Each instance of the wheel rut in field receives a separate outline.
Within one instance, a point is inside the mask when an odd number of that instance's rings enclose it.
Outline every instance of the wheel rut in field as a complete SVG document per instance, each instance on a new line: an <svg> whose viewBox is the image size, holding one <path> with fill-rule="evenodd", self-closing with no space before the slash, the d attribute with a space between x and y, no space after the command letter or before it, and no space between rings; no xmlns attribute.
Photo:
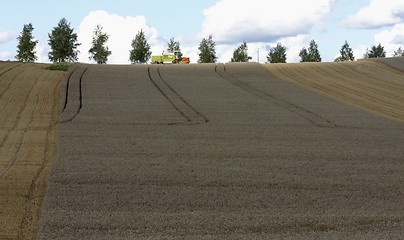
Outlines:
<svg viewBox="0 0 404 240"><path fill-rule="evenodd" d="M52 113L52 120L46 128L46 141L42 161L40 161L40 166L33 177L27 196L27 200L24 214L20 223L20 226L18 234L18 239L28 239L33 230L31 229L35 229L38 222L39 211L42 204L43 196L45 190L43 187L47 173L46 167L49 166L53 159L53 157L48 153L53 151L52 140L52 134L54 134L52 130L57 122L57 113ZM59 105L57 91L60 91L59 85L55 85L53 92L54 99L53 97L52 109L57 109L57 105Z"/></svg>
<svg viewBox="0 0 404 240"><path fill-rule="evenodd" d="M85 65L79 65L70 72L65 79L63 83L61 88L62 100L62 105L61 103L62 108L61 110L62 114L60 118L60 123L65 123L73 121L77 116L79 114L82 107L82 82L85 75L89 67Z"/></svg>
<svg viewBox="0 0 404 240"><path fill-rule="evenodd" d="M148 67L148 72L150 80L153 84L158 90L167 100L186 120L188 124L198 124L207 123L209 120L205 117L191 105L171 86L164 80L162 76L158 67ZM173 123L176 124L182 124L180 123Z"/></svg>
<svg viewBox="0 0 404 240"><path fill-rule="evenodd" d="M44 68L48 65L33 63L8 63L0 62L0 69L0 190L0 207L0 239L34 239L36 235L39 216L46 185L46 179L49 168L56 152L56 125L59 119L59 104L60 82L65 73L58 71L49 71Z"/></svg>
<svg viewBox="0 0 404 240"><path fill-rule="evenodd" d="M9 82L6 87L2 87L0 94L0 98L4 97L3 96L8 90L11 86L13 82L14 81L9 81ZM0 78L5 74L8 72L13 71L11 70L15 69L21 65L23 64L21 63L22 64L18 64L10 67L0 73ZM25 69L18 74L23 74L26 69ZM13 78L16 79L18 75Z"/></svg>
<svg viewBox="0 0 404 240"><path fill-rule="evenodd" d="M28 100L32 97L34 89L38 83L37 78L30 88L27 95L24 99L24 104L19 111L13 124L7 131L4 138L0 141L0 157L3 151L2 147L4 147L9 140L12 132L18 132L17 136L17 140L15 145L15 149L13 152L12 157L4 169L0 171L0 178L6 175L13 167L17 162L23 140L33 121L33 117L35 112L35 106L30 109L28 108L30 104L29 104ZM25 125L20 123L25 120L23 116L24 112L26 112L29 111L29 121L23 129L18 131L19 125Z"/></svg>
<svg viewBox="0 0 404 240"><path fill-rule="evenodd" d="M1 72L0 73L0 77L4 75L6 73L18 67L24 63L19 63L21 64L17 64L10 66L12 67L9 67Z"/></svg>
<svg viewBox="0 0 404 240"><path fill-rule="evenodd" d="M272 95L266 92L264 92L256 88L237 78L228 72L224 64L217 64L215 70L218 75L232 84L257 97L271 103L275 105L291 112L299 116L300 117L305 119L314 125L321 128L336 128L337 126L336 124L327 119L287 101Z"/></svg>

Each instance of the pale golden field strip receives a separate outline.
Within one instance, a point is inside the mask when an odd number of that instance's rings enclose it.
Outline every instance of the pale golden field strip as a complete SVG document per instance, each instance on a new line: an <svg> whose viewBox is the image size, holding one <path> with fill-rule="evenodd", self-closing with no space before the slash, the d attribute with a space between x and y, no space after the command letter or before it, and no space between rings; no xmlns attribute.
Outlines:
<svg viewBox="0 0 404 240"><path fill-rule="evenodd" d="M10 62L0 62L0 207L0 239L31 239L35 238L40 211L46 185L46 179L50 164L56 154L56 127L59 117L59 100L60 92L59 87L61 79L65 73L57 71L50 71L42 69L47 65L41 64L26 64Z"/></svg>
<svg viewBox="0 0 404 240"><path fill-rule="evenodd" d="M265 66L272 74L280 78L292 81L313 89L347 103L353 104L367 110L392 118L399 120L404 121L404 58L399 58L393 59L388 59L359 61L355 62L335 63L307 63L285 64L270 64Z"/></svg>

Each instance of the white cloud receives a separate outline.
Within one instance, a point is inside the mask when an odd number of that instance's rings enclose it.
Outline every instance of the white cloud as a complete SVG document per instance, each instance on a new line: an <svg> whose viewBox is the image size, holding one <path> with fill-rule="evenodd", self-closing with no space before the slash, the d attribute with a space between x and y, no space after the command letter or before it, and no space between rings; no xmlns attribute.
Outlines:
<svg viewBox="0 0 404 240"><path fill-rule="evenodd" d="M199 57L198 52L199 54L198 46L194 45L196 46L189 46L187 47L181 46L181 50L183 54L184 57L189 57L191 62L194 63L196 63L197 62Z"/></svg>
<svg viewBox="0 0 404 240"><path fill-rule="evenodd" d="M400 47L404 48L404 23L403 23L395 25L391 30L386 30L379 33L375 35L375 44L381 43L380 44L384 47L387 54L387 56L389 56L393 55L394 51L398 49Z"/></svg>
<svg viewBox="0 0 404 240"><path fill-rule="evenodd" d="M349 16L346 20L342 22L342 26L350 28L362 29L379 28L385 26L389 26L400 23L404 21L404 0L372 0L369 5L365 7L360 10L354 15Z"/></svg>
<svg viewBox="0 0 404 240"><path fill-rule="evenodd" d="M16 32L8 31L4 31L0 30L0 44L15 40L17 38L18 34Z"/></svg>
<svg viewBox="0 0 404 240"><path fill-rule="evenodd" d="M381 32L377 34L375 38L376 42L379 41L382 43L390 44L403 45L404 45L404 23L400 24L398 24L394 26L391 30L386 30Z"/></svg>
<svg viewBox="0 0 404 240"><path fill-rule="evenodd" d="M305 35L297 35L299 36L284 38L279 40L280 43L287 48L286 55L287 53L287 62L299 62L300 58L299 54L301 50L303 47L308 48L311 40L312 40L309 36ZM317 44L319 44L318 41Z"/></svg>
<svg viewBox="0 0 404 240"><path fill-rule="evenodd" d="M248 49L248 54L252 59L249 61L255 62L266 63L268 54L271 49L277 45L277 43L281 43L286 48L287 62L300 62L299 51L304 47L308 47L309 43L311 39L306 35L296 35L298 36L291 37L281 38L276 41L270 43L266 42L257 42L247 43ZM216 50L218 58L217 62L229 62L233 55L234 50L241 44L241 42L236 44L221 44L217 45ZM196 54L196 60L198 57Z"/></svg>
<svg viewBox="0 0 404 240"><path fill-rule="evenodd" d="M361 44L357 45L357 46L353 48L353 52L354 54L355 60L362 59L363 59L365 54L366 54L367 50L371 48L370 47L363 44ZM339 54L338 55L339 57Z"/></svg>
<svg viewBox="0 0 404 240"><path fill-rule="evenodd" d="M7 44L14 41L16 42L16 38L18 37L18 33L16 32L9 31L0 29L0 44ZM5 51L6 50L2 49L4 51L0 51L0 60L6 61L11 60L9 61L14 61L15 59L16 52L11 52L9 49Z"/></svg>
<svg viewBox="0 0 404 240"><path fill-rule="evenodd" d="M335 0L309 0L305 1L285 0L279 1L257 0L251 0L247 2L242 0L220 0L217 4L204 11L205 19L202 26L202 30L199 36L205 37L211 34L220 43L234 44L242 41L251 42L270 42L282 38L294 36L309 33L314 26L320 28L323 21L329 14Z"/></svg>
<svg viewBox="0 0 404 240"><path fill-rule="evenodd" d="M324 28L323 23L330 13L335 0L317 0L301 1L285 0L281 1L251 0L247 2L240 0L220 0L217 4L204 11L205 19L202 25L201 32L196 36L200 39L209 35L213 35L213 39L217 44L216 50L219 57L217 62L227 62L231 59L234 49L243 41L247 42L249 50L249 54L252 58L251 61L263 63L267 61L267 56L270 48L275 46L278 42L287 48L287 62L297 62L300 60L299 55L301 48L307 45L311 39L306 34L313 30Z"/></svg>
<svg viewBox="0 0 404 240"><path fill-rule="evenodd" d="M80 24L78 32L78 41L82 44L79 48L80 51L79 56L79 61L84 62L90 62L88 51L91 47L92 38L95 27L99 24L103 27L103 31L109 35L109 39L107 43L108 48L112 53L109 59L108 63L129 64L129 52L131 48L131 44L137 33L142 29L145 33L147 41L151 45L151 49L154 54L163 52L164 47L164 43L156 29L147 25L146 20L144 16L138 16L134 17L130 16L125 17L113 14L101 10L91 12L86 16Z"/></svg>
<svg viewBox="0 0 404 240"><path fill-rule="evenodd" d="M404 1L400 0L371 0L370 4L364 7L354 15L349 16L346 20L342 22L342 26L357 29L375 29L385 27L389 27L389 29L381 31L374 36L374 44L378 46L379 42L385 49L387 56L391 56L398 48L404 46ZM354 51L356 59L363 58L367 48L368 49L373 46L366 46L362 45L357 47Z"/></svg>
<svg viewBox="0 0 404 240"><path fill-rule="evenodd" d="M0 60L5 61L9 60L11 61L15 60L15 53L4 51L0 51Z"/></svg>
<svg viewBox="0 0 404 240"><path fill-rule="evenodd" d="M233 55L234 50L239 46L237 45L221 44L216 47L217 56L218 56L217 62L221 63L225 63L230 61Z"/></svg>
<svg viewBox="0 0 404 240"><path fill-rule="evenodd" d="M50 48L46 41L39 41L36 47L35 52L36 50L36 55L38 58L37 62L45 63L49 63L50 61L48 55Z"/></svg>
<svg viewBox="0 0 404 240"><path fill-rule="evenodd" d="M391 57L394 53L399 47L404 48L404 23L402 24L398 24L389 30L385 30L378 33L374 36L374 41L372 45L359 44L353 48L355 59L362 59L367 51L374 45L381 44L386 52L386 57Z"/></svg>

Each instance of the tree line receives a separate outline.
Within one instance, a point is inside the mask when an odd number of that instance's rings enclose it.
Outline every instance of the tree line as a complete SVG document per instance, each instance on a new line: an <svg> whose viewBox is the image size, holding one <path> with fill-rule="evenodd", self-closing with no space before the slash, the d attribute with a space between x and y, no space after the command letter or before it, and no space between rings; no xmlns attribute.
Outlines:
<svg viewBox="0 0 404 240"><path fill-rule="evenodd" d="M48 35L49 38L48 43L51 49L48 55L49 60L53 62L74 62L78 60L78 48L81 44L77 41L77 35L66 19L62 18L57 25ZM34 62L38 59L36 55L35 48L38 43L33 36L33 25L30 23L23 26L23 30L17 38L18 42L16 60L24 62ZM112 53L106 45L110 36L103 31L102 26L98 25L94 29L91 48L88 51L90 60L94 60L98 64L107 64L108 58ZM132 41L129 53L129 59L132 64L145 63L149 61L152 53L144 32L141 29L136 35ZM217 61L216 50L216 44L211 34L208 38L203 38L199 46L199 56L198 63L214 63ZM322 62L321 56L316 42L312 40L307 48L302 48L299 54L300 58L300 62ZM286 63L287 58L286 53L286 47L279 42L275 47L271 48L267 56L268 63ZM248 55L248 47L246 42L244 42L234 50L231 62L247 62L253 58ZM355 61L352 49L346 40L340 51L340 56L335 59L335 62L350 61ZM365 52L364 58L372 58L387 57L383 45L379 44L377 46L373 46ZM167 51L181 51L179 42L172 38L167 44ZM400 47L392 56L404 56L404 51Z"/></svg>

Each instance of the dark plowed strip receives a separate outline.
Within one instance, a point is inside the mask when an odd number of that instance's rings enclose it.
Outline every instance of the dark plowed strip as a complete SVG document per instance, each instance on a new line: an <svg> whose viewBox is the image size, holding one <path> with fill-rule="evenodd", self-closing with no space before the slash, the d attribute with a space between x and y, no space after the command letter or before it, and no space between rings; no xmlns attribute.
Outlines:
<svg viewBox="0 0 404 240"><path fill-rule="evenodd" d="M246 83L236 78L227 72L224 64L217 64L216 71L220 76L236 86L252 94L277 106L285 109L292 112L301 117L307 120L313 124L318 127L327 128L335 128L337 125L328 120L316 114L287 101L276 97L268 93L262 91L253 87Z"/></svg>
<svg viewBox="0 0 404 240"><path fill-rule="evenodd" d="M313 124L318 127L327 128L335 128L337 125L328 120L312 112L300 107L293 104L285 100L276 97L268 93L262 91L253 87L246 83L238 79L227 72L224 64L218 64L216 68L216 72L223 78L227 80L234 85L256 96L257 97L267 101L277 106L285 109L292 112L301 117L307 120Z"/></svg>
<svg viewBox="0 0 404 240"><path fill-rule="evenodd" d="M344 104L271 75L260 64L230 64L217 73L213 64L154 66L140 65L126 66L92 66L83 77L83 107L75 120L58 126L58 153L50 174L39 227L37 239L224 239L402 239L402 192L404 124L371 114L353 106ZM303 117L313 117L292 108L292 104L343 125L356 127L351 129L318 127ZM194 108L208 117L209 124L191 124L194 117L189 112L196 112Z"/></svg>

